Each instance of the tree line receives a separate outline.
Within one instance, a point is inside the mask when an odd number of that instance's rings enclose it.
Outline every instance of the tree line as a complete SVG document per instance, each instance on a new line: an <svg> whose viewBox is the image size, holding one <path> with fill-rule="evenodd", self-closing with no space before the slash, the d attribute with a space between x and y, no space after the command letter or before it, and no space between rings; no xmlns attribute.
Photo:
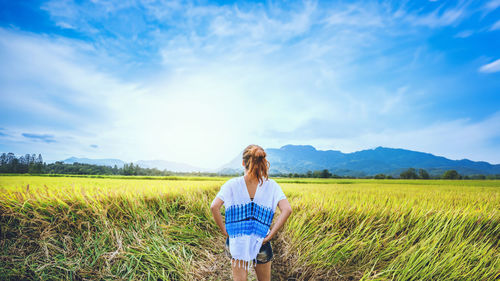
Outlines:
<svg viewBox="0 0 500 281"><path fill-rule="evenodd" d="M27 154L18 158L12 153L3 153L0 156L0 173L43 173L44 164L43 159L41 155L36 156L36 154Z"/></svg>
<svg viewBox="0 0 500 281"><path fill-rule="evenodd" d="M305 173L295 173L281 174L277 174L277 175L282 177L297 178L346 178L346 176L341 176L336 174L332 174L328 169L324 169L322 170L308 171Z"/></svg>
<svg viewBox="0 0 500 281"><path fill-rule="evenodd" d="M451 169L444 172L440 175L435 175L431 176L426 170L421 168L417 170L417 169L413 168L409 168L401 173L399 178L404 179L456 179L454 180L463 179L500 179L500 175L484 175L480 174L474 175L463 175L459 174L456 170ZM373 177L376 179L388 179L393 178L392 176L383 174L378 174Z"/></svg>
<svg viewBox="0 0 500 281"><path fill-rule="evenodd" d="M446 170L443 174L439 175L431 175L424 169L407 168L408 169L400 173L399 178L402 179L500 179L500 175L484 175L480 174L474 175L461 175L455 170ZM354 176L341 176L336 174L332 174L328 169L322 169L324 170L309 171L305 173L299 173L277 174L279 176L293 178L362 178L385 179L395 179L398 178L391 175L387 175L382 173L371 176L358 177Z"/></svg>
<svg viewBox="0 0 500 281"><path fill-rule="evenodd" d="M101 165L78 163L74 163L70 164L59 161L48 164L45 163L41 154L26 154L17 158L12 152L0 154L0 173L19 173L42 174L61 174L84 175L126 175L149 176L217 176L237 176L242 173L226 174L202 172L176 172L165 170L161 170L154 168L144 168L132 163L126 164L122 167L117 167L117 164L113 167ZM461 175L455 170L451 170L445 171L442 175L432 176L424 169L409 168L399 174L399 178L404 179L500 179L500 175ZM274 176L294 178L363 178L386 179L395 179L392 175L379 174L372 176L359 177L353 176L342 176L332 173L327 168L322 170L308 171L304 173L271 174L270 176Z"/></svg>
<svg viewBox="0 0 500 281"><path fill-rule="evenodd" d="M17 157L12 153L3 153L0 157L0 173L19 173L42 174L61 174L84 175L130 175L153 176L162 176L183 175L187 173L177 173L170 171L153 168L143 168L132 163L123 165L123 167L98 165L79 163L74 163L70 164L59 161L54 163L46 164L43 160L42 155L28 154L24 156ZM209 174L195 173L191 173L195 175L207 175Z"/></svg>

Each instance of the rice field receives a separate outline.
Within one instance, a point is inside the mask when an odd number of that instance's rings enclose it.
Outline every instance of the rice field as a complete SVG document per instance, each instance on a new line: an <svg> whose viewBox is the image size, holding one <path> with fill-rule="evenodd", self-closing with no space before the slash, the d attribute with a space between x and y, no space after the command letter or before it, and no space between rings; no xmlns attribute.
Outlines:
<svg viewBox="0 0 500 281"><path fill-rule="evenodd" d="M209 206L220 187L228 178L149 178L0 176L0 280L231 280L230 262L223 252L224 240L211 216ZM496 280L500 278L500 180L483 181L310 179L277 179L293 208L293 213L277 236L271 240L274 252L272 280ZM255 280L253 273L248 279Z"/></svg>

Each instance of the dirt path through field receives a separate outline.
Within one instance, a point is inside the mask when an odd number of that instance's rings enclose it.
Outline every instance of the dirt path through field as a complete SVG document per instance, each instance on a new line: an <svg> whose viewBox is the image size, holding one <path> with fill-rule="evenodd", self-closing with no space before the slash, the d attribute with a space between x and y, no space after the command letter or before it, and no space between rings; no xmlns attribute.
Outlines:
<svg viewBox="0 0 500 281"><path fill-rule="evenodd" d="M294 252L291 245L286 236L281 233L272 240L272 244L274 255L272 267L272 280L300 281L301 280L359 280L351 276L342 276L334 269L323 271L299 264L298 257ZM213 240L214 249L205 249L201 250L192 263L192 269L188 276L188 280L232 280L229 258L224 254L223 247L225 240L221 235ZM254 269L249 272L248 280L253 281L257 280Z"/></svg>

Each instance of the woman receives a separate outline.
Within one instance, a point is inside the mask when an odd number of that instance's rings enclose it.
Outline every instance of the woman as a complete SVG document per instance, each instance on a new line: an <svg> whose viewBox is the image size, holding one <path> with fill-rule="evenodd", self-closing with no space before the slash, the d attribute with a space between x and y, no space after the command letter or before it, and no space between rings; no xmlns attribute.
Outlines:
<svg viewBox="0 0 500 281"><path fill-rule="evenodd" d="M269 163L266 159L266 152L259 145L250 145L244 149L242 165L245 169L244 176L232 178L222 185L220 190L211 205L211 210L215 220L221 231L226 237L226 252L231 259L233 279L237 281L246 280L250 266L254 265L258 281L271 280L271 262L273 255L270 241L285 222L292 212L291 206L281 188L274 180L268 178ZM280 209L281 213L271 230L270 228L277 205ZM225 208L225 223L223 223L220 209L223 204Z"/></svg>

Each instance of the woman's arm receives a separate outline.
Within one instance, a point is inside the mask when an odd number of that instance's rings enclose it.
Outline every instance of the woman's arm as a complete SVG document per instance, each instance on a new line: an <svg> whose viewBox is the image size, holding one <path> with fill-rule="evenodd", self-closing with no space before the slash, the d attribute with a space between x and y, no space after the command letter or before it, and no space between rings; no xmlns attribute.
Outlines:
<svg viewBox="0 0 500 281"><path fill-rule="evenodd" d="M276 233L284 224L292 212L292 208L287 199L283 199L278 202L278 206L280 210L280 214L276 222L273 227L270 231L268 235L264 238L263 243L263 244L270 240Z"/></svg>
<svg viewBox="0 0 500 281"><path fill-rule="evenodd" d="M223 202L220 198L216 197L212 203L210 207L211 211L215 221L220 229L223 235L228 236L225 226L222 220L222 216L220 212L220 209L223 203Z"/></svg>

